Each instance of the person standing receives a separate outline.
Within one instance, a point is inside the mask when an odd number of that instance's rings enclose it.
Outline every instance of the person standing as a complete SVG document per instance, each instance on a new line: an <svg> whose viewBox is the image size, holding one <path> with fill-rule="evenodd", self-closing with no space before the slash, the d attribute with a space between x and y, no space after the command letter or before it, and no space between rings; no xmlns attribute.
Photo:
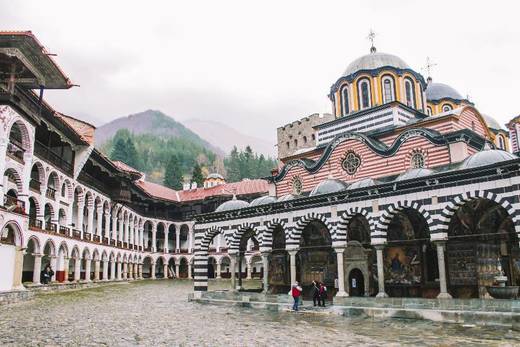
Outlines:
<svg viewBox="0 0 520 347"><path fill-rule="evenodd" d="M298 311L298 306L302 291L302 288L300 287L298 282L295 282L295 285L294 283L291 290L291 294L292 296L294 301L293 305L293 309L294 311Z"/></svg>
<svg viewBox="0 0 520 347"><path fill-rule="evenodd" d="M47 264L43 272L42 273L43 280L43 284L49 284L52 279L52 276L54 276L54 272L51 267L50 264Z"/></svg>
<svg viewBox="0 0 520 347"><path fill-rule="evenodd" d="M319 298L318 305L324 307L325 307L325 300L327 296L327 289L324 283L320 283L319 286Z"/></svg>
<svg viewBox="0 0 520 347"><path fill-rule="evenodd" d="M317 282L314 280L312 283L312 289L313 305L315 306L320 303L319 295L319 291L320 289Z"/></svg>

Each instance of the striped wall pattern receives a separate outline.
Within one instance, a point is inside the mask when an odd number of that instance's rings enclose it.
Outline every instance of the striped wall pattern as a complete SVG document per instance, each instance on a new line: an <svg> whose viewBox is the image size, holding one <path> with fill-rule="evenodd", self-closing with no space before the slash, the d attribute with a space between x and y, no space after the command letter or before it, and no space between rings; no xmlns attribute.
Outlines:
<svg viewBox="0 0 520 347"><path fill-rule="evenodd" d="M348 226L352 218L358 215L360 215L367 219L371 230L373 230L373 226L374 222L369 212L366 208L354 207L345 212L341 215L340 219L336 228L335 241L338 245L342 244L346 244L347 240Z"/></svg>
<svg viewBox="0 0 520 347"><path fill-rule="evenodd" d="M284 230L288 230L288 226L285 221L278 218L273 219L268 221L264 223L264 229L260 238L260 244L261 250L267 250L272 249L273 235L274 229L279 226ZM290 232L285 232L285 241L287 242L290 236Z"/></svg>
<svg viewBox="0 0 520 347"><path fill-rule="evenodd" d="M326 226L334 240L334 235L335 231L334 225L332 225L331 220L327 218L323 215L315 212L310 212L301 217L297 220L295 228L293 229L288 242L287 241L287 246L298 247L301 237L303 231L307 225L313 221L320 221Z"/></svg>

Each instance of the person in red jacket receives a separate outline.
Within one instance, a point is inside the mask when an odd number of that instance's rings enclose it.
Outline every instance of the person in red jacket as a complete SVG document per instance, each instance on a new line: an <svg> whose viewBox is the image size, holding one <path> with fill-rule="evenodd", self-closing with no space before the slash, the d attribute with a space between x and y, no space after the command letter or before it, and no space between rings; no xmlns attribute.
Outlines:
<svg viewBox="0 0 520 347"><path fill-rule="evenodd" d="M298 307L300 298L302 292L302 288L299 286L298 282L295 282L295 285L294 283L291 290L291 294L294 300L293 309L294 311L298 311Z"/></svg>

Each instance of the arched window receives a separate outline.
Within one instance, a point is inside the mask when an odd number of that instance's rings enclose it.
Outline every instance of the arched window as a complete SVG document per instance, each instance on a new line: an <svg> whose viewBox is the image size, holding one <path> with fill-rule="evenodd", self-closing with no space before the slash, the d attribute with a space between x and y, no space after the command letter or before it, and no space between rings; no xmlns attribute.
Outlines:
<svg viewBox="0 0 520 347"><path fill-rule="evenodd" d="M505 150L505 144L504 140L502 136L498 136L499 148L503 150Z"/></svg>
<svg viewBox="0 0 520 347"><path fill-rule="evenodd" d="M307 137L305 136L303 136L303 141L305 145L307 142Z"/></svg>
<svg viewBox="0 0 520 347"><path fill-rule="evenodd" d="M405 79L405 91L406 101L406 105L410 107L415 108L415 91L413 85L413 81L412 81L409 79Z"/></svg>
<svg viewBox="0 0 520 347"><path fill-rule="evenodd" d="M475 128L475 123L473 120L471 123L471 127L472 131L475 131L476 127Z"/></svg>
<svg viewBox="0 0 520 347"><path fill-rule="evenodd" d="M367 79L363 79L358 82L358 89L359 99L360 109L370 108L371 104L371 95L369 82Z"/></svg>
<svg viewBox="0 0 520 347"><path fill-rule="evenodd" d="M383 103L387 103L391 102L395 100L395 91L393 78L390 76L384 76L382 80L383 99Z"/></svg>
<svg viewBox="0 0 520 347"><path fill-rule="evenodd" d="M433 113L431 107L427 107L427 113L430 117Z"/></svg>
<svg viewBox="0 0 520 347"><path fill-rule="evenodd" d="M410 162L410 167L413 168L424 168L425 166L425 159L423 154L419 151L414 151L411 157Z"/></svg>
<svg viewBox="0 0 520 347"><path fill-rule="evenodd" d="M342 87L341 94L341 111L343 116L347 115L349 112L349 101L348 86L346 85Z"/></svg>
<svg viewBox="0 0 520 347"><path fill-rule="evenodd" d="M451 105L447 104L444 104L442 107L442 112L448 112L452 110L453 109Z"/></svg>

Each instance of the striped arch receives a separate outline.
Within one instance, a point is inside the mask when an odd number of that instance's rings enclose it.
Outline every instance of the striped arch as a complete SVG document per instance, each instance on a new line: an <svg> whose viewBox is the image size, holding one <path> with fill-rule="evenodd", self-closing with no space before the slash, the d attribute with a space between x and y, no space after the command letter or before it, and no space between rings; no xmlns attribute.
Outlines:
<svg viewBox="0 0 520 347"><path fill-rule="evenodd" d="M275 219L268 221L264 223L264 230L260 234L259 243L261 248L268 249L272 249L273 235L274 229L279 226L284 230L288 230L286 223L282 220L275 218ZM286 243L290 237L290 233L284 232L285 238Z"/></svg>
<svg viewBox="0 0 520 347"><path fill-rule="evenodd" d="M253 230L255 237L258 241L260 234L257 228L254 226L248 223L244 223L239 226L236 229L231 236L231 242L228 244L230 245L229 250L238 252L239 250L241 240L244 234L249 230Z"/></svg>
<svg viewBox="0 0 520 347"><path fill-rule="evenodd" d="M208 281L208 254L209 246L213 238L218 234L222 233L228 242L225 232L221 228L214 226L206 230L202 229L195 231L195 239L194 262L194 291L207 291Z"/></svg>
<svg viewBox="0 0 520 347"><path fill-rule="evenodd" d="M199 248L207 253L208 252L210 243L217 234L222 233L229 245L230 241L227 236L221 228L214 226L206 230L200 242L200 246Z"/></svg>
<svg viewBox="0 0 520 347"><path fill-rule="evenodd" d="M514 207L512 204L513 197L505 198L507 197L501 198L496 194L491 192L481 191L477 191L469 192L456 196L450 201L447 204L442 211L435 229L436 232L441 233L446 233L447 237L448 228L453 216L460 207L472 200L480 198L493 201L502 206L508 213L511 217L515 227L515 231L520 239L520 214Z"/></svg>
<svg viewBox="0 0 520 347"><path fill-rule="evenodd" d="M407 208L412 209L418 212L424 217L427 223L429 231L431 234L431 229L434 224L433 219L429 212L421 205L417 202L399 201L397 203L393 203L386 209L385 209L380 217L377 225L375 229L375 232L371 233L371 239L379 241L375 243L387 242L387 233L388 227L396 213L401 211Z"/></svg>
<svg viewBox="0 0 520 347"><path fill-rule="evenodd" d="M305 215L299 219L296 223L296 227L292 230L288 244L299 245L302 233L304 229L307 225L313 221L319 221L323 223L327 228L331 236L333 244L336 240L333 238L334 230L334 226L328 221L326 217L321 214L312 212Z"/></svg>
<svg viewBox="0 0 520 347"><path fill-rule="evenodd" d="M366 218L369 224L370 230L374 230L374 225L373 218L370 217L369 212L366 208L357 207L353 207L348 210L341 215L333 237L336 241L343 243L347 242L348 226L353 217L358 216L356 215L361 215Z"/></svg>

